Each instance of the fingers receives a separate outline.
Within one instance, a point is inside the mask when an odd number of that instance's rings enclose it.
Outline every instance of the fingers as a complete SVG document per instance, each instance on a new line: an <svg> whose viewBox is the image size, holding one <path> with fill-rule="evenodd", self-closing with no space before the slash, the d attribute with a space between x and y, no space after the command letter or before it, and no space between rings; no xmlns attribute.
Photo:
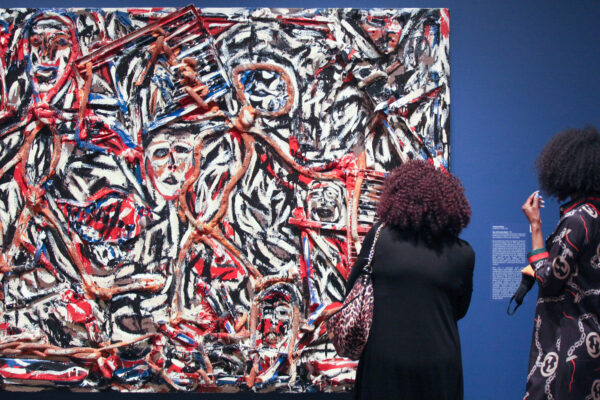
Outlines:
<svg viewBox="0 0 600 400"><path fill-rule="evenodd" d="M522 207L523 211L524 210L528 208L531 208L538 192L536 191L535 191L528 197Z"/></svg>
<svg viewBox="0 0 600 400"><path fill-rule="evenodd" d="M539 208L539 192L535 191L537 192L534 192L534 196L532 200L531 206L534 208Z"/></svg>
<svg viewBox="0 0 600 400"><path fill-rule="evenodd" d="M545 204L545 202L542 196L541 195L539 190L537 190L530 195L525 202L522 207L523 211L527 208L544 208Z"/></svg>
<svg viewBox="0 0 600 400"><path fill-rule="evenodd" d="M534 200L539 194L539 190L535 190L537 191L532 192L528 198L529 201L530 199L530 202Z"/></svg>
<svg viewBox="0 0 600 400"><path fill-rule="evenodd" d="M533 193L535 193L535 201L536 207L543 208L544 208L545 204L544 200L539 190Z"/></svg>

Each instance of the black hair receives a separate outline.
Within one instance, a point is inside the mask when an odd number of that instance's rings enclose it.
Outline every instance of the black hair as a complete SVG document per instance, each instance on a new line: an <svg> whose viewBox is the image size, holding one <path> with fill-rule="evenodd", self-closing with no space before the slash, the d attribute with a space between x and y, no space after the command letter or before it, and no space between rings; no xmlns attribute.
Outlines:
<svg viewBox="0 0 600 400"><path fill-rule="evenodd" d="M588 126L583 129L568 129L559 133L552 137L542 150L536 161L536 165L540 187L544 192L561 200L571 197L582 196L593 196L600 195L600 134L594 126Z"/></svg>

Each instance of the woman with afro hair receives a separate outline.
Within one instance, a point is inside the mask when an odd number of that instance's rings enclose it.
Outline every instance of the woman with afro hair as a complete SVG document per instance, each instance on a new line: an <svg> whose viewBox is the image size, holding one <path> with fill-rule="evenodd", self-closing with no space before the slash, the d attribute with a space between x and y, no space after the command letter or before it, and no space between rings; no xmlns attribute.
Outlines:
<svg viewBox="0 0 600 400"><path fill-rule="evenodd" d="M540 213L543 201L538 191L531 194L522 207L531 227L533 250L528 255L530 265L522 272L532 276L538 284L539 289L534 324L525 399L600 399L600 133L592 126L582 130L570 129L555 135L542 150L536 162L540 187L545 193L561 201L570 200L560 207L560 218L554 231L544 243Z"/></svg>
<svg viewBox="0 0 600 400"><path fill-rule="evenodd" d="M414 160L401 165L386 178L377 211L380 222L376 224L365 237L357 263L353 267L347 286L347 293L360 275L367 260L377 229L383 224L372 259L374 299L373 321L368 341L360 360L356 377L355 399L367 399L454 400L463 398L462 365L457 321L465 315L470 303L474 262L474 252L468 243L458 238L459 233L469 222L471 211L462 186L456 177L436 168L428 162Z"/></svg>

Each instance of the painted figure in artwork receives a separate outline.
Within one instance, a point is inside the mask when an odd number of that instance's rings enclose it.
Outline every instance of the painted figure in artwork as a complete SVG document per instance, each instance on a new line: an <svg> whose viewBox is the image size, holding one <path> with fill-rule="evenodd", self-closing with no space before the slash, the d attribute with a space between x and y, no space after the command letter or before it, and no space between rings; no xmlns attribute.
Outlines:
<svg viewBox="0 0 600 400"><path fill-rule="evenodd" d="M80 55L75 26L64 14L36 12L28 17L13 38L10 54L7 103L16 112L5 115L1 130L0 210L2 257L2 272L7 274L4 279L5 300L10 306L5 318L17 326L20 318L29 319L42 335L47 335L53 344L79 346L89 343L88 335L82 322L89 322L100 314L93 303L88 303L70 287L69 280L74 272L60 262L63 253L57 249L56 242L60 240L60 234L52 229L58 217L55 200L62 196L53 183L57 175L57 167L63 153L62 137L74 128L76 119L77 87L70 64ZM89 310L96 311L85 320L73 321L73 326L67 328L61 321L69 317L68 304L73 299L84 302ZM19 307L36 299L44 299L26 312ZM46 316L43 309L52 310Z"/></svg>

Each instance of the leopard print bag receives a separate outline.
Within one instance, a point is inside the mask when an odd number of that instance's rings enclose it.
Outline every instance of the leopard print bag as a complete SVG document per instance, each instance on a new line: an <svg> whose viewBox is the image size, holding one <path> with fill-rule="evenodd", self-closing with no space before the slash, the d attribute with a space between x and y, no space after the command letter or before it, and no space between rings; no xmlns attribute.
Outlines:
<svg viewBox="0 0 600 400"><path fill-rule="evenodd" d="M373 306L374 302L372 278L372 268L371 266L375 248L381 230L383 226L383 223L377 230L369 255L367 264L364 268L362 274L355 282L352 288L346 297L340 309L329 317L326 322L327 330L338 355L355 360L359 359L367 342L373 318Z"/></svg>

